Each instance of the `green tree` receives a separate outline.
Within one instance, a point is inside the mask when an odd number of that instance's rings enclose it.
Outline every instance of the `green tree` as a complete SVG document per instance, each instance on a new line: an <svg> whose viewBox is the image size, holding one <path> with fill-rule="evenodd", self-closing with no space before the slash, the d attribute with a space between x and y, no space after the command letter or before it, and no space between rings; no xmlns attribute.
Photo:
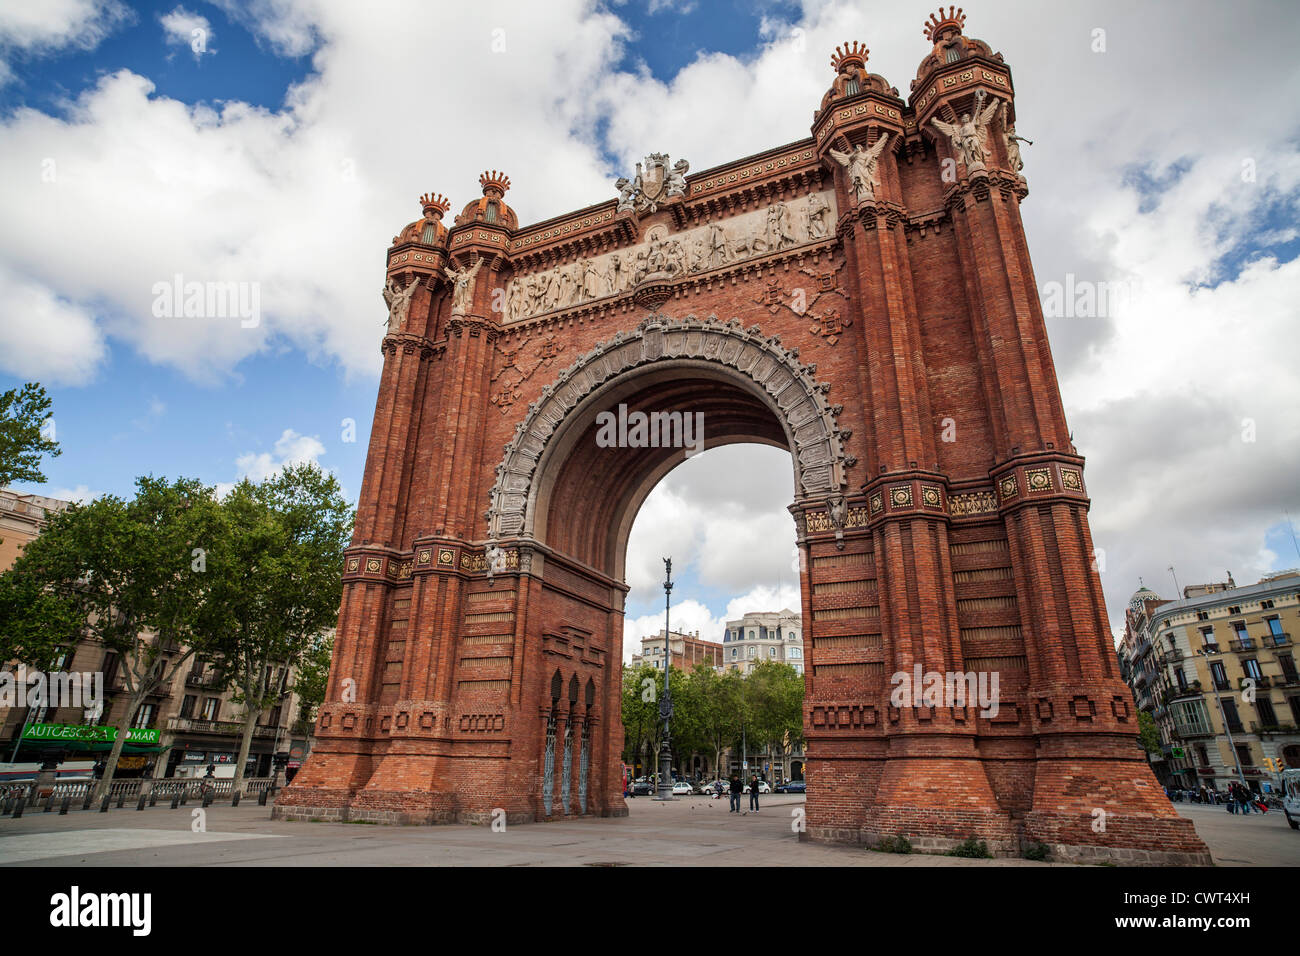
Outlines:
<svg viewBox="0 0 1300 956"><path fill-rule="evenodd" d="M804 689L804 679L789 664L775 661L763 661L755 665L746 678L746 729L749 743L758 745L779 758L787 748L796 747L802 740L802 713Z"/></svg>
<svg viewBox="0 0 1300 956"><path fill-rule="evenodd" d="M107 793L132 720L146 698L171 681L186 659L210 645L214 608L208 580L201 571L203 547L215 537L221 514L213 490L192 479L138 478L136 496L131 502L110 495L52 516L43 534L32 541L4 577L0 601L0 634L31 635L44 625L52 642L69 646L84 638L99 642L119 659L118 669L128 701L95 798ZM15 598L24 595L40 597L25 605ZM17 647L23 656L42 653Z"/></svg>
<svg viewBox="0 0 1300 956"><path fill-rule="evenodd" d="M259 715L288 696L288 672L299 664L323 632L337 625L344 551L351 535L354 515L341 495L337 479L312 463L292 466L258 484L244 479L223 500L221 531L209 550L207 574L221 615L214 632L220 635L206 656L245 713L232 787L239 789Z"/></svg>
<svg viewBox="0 0 1300 956"><path fill-rule="evenodd" d="M42 455L56 457L62 453L58 443L44 434L44 425L50 416L51 400L39 383L27 383L20 389L11 389L0 394L0 488L19 481L43 483L46 479L39 466Z"/></svg>
<svg viewBox="0 0 1300 956"><path fill-rule="evenodd" d="M655 753L658 743L658 701L662 683L660 672L645 662L635 667L624 667L623 672L622 717L625 738L624 761L634 768L638 758L645 748Z"/></svg>
<svg viewBox="0 0 1300 956"><path fill-rule="evenodd" d="M1138 710L1139 742L1148 753L1159 755L1162 751L1162 742L1158 727L1151 714L1143 710Z"/></svg>
<svg viewBox="0 0 1300 956"><path fill-rule="evenodd" d="M699 667L690 673L687 683L694 701L698 702L698 728L702 746L713 755L715 772L721 775L721 756L740 735L743 722L743 677L736 671L728 671L721 676L709 667Z"/></svg>
<svg viewBox="0 0 1300 956"><path fill-rule="evenodd" d="M309 724L315 719L316 711L325 701L334 640L333 630L317 635L310 640L296 671L293 691L298 697L300 706L299 719L304 725Z"/></svg>

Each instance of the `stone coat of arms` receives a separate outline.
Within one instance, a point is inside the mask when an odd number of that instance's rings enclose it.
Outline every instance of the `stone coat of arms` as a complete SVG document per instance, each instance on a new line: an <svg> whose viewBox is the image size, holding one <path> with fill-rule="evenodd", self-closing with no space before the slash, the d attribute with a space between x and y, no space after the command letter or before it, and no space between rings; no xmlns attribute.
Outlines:
<svg viewBox="0 0 1300 956"><path fill-rule="evenodd" d="M625 177L620 177L615 184L619 191L618 211L631 210L639 214L656 211L659 205L675 197L683 197L686 191L685 177L690 163L682 158L670 166L670 155L662 153L652 153L646 157L644 163L637 163L635 179L629 180Z"/></svg>

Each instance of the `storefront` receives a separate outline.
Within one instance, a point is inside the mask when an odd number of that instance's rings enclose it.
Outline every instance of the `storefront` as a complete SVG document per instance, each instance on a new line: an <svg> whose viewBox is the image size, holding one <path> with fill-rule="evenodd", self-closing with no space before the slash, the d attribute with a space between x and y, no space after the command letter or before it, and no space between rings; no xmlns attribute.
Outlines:
<svg viewBox="0 0 1300 956"><path fill-rule="evenodd" d="M97 761L106 759L116 742L119 730L112 726L34 723L24 726L17 752L17 760L43 763L93 759ZM159 745L160 731L154 728L129 728L114 776L126 778L150 775L162 749Z"/></svg>

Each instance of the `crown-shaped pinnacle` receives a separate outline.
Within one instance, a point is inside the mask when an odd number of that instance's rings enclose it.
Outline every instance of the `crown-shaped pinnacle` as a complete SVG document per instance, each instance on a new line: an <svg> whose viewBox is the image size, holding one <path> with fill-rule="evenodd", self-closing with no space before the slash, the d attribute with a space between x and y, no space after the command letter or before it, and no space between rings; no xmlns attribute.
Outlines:
<svg viewBox="0 0 1300 956"><path fill-rule="evenodd" d="M935 13L931 14L930 18L924 27L923 33L932 43L937 42L942 30L950 26L955 27L959 34L966 23L966 16L961 8L950 5L946 16L942 7Z"/></svg>
<svg viewBox="0 0 1300 956"><path fill-rule="evenodd" d="M839 72L845 63L856 63L859 67L864 67L868 57L869 51L865 46L857 41L852 41L836 47L835 52L830 61L834 71Z"/></svg>
<svg viewBox="0 0 1300 956"><path fill-rule="evenodd" d="M495 188L503 194L510 188L510 181L508 176L495 170L486 171L480 175L479 182L485 193L491 188Z"/></svg>
<svg viewBox="0 0 1300 956"><path fill-rule="evenodd" d="M439 216L446 213L450 207L450 201L439 193L427 193L420 196L420 202L423 210L433 209L438 211Z"/></svg>

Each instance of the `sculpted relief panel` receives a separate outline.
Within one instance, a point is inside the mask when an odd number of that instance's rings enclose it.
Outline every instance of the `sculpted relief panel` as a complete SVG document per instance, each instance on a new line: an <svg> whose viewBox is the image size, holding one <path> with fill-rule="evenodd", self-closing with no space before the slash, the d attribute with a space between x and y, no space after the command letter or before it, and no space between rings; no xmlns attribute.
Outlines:
<svg viewBox="0 0 1300 956"><path fill-rule="evenodd" d="M830 238L836 217L833 191L826 190L789 203L781 201L735 217L672 234L661 224L648 230L644 241L630 248L566 264L543 272L513 277L507 286L504 321L512 322L624 293L645 280L675 279L720 269L755 257Z"/></svg>

